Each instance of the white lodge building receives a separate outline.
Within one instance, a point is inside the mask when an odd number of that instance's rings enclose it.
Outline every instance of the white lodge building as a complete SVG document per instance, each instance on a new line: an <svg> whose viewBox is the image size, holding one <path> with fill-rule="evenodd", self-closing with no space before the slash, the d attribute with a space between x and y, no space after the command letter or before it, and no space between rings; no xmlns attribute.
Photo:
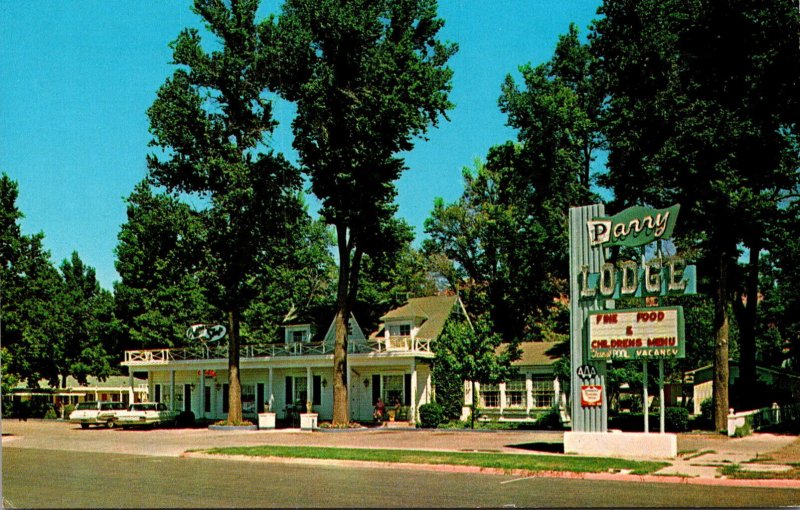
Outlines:
<svg viewBox="0 0 800 510"><path fill-rule="evenodd" d="M348 362L347 380L351 421L372 421L375 401L380 397L389 409L398 404L402 407L401 418L417 422L419 406L433 401L432 368L434 354L433 345L451 314L465 315L463 304L456 296L433 296L413 299L382 316L379 329L367 337L353 316L349 319ZM292 411L305 410L305 402L310 401L320 421L332 420L333 410L333 361L334 325L332 321L324 335L318 335L312 323L284 324L282 341L264 345L242 345L240 353L240 376L244 417L255 421L257 413L268 409L276 413L278 420L290 419ZM191 347L126 351L123 365L128 367L130 376L144 372L147 376L150 401L166 403L173 410L192 411L197 420L223 420L228 413L228 377L227 344L211 344ZM516 401L505 400L509 408L516 407ZM526 404L519 409L530 411L533 406ZM526 374L526 384L530 384L531 374ZM493 407L482 401L484 409Z"/></svg>
<svg viewBox="0 0 800 510"><path fill-rule="evenodd" d="M463 306L456 296L434 296L414 299L383 316L381 328L368 338L351 314L349 326L347 381L351 419L355 421L371 421L377 397L382 398L388 407L398 402L406 409L409 421L415 420L419 406L432 401L432 342L438 337L451 313L462 313ZM333 412L333 360L334 326L332 321L327 332L315 341L314 325L306 323L284 325L284 341L265 345L242 345L240 359L243 415L252 420L267 407L277 413L277 419L287 419L294 405L305 407L305 402L310 401L320 420L331 420ZM228 376L227 345L212 344L205 346L126 351L123 364L131 372L147 372L151 401L165 402L172 409L193 412L196 419L221 420L228 415Z"/></svg>

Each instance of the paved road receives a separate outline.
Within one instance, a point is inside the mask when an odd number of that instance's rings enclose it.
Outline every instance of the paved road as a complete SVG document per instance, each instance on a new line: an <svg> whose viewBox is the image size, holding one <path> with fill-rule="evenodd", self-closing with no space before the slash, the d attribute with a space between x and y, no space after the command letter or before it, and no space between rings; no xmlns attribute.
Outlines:
<svg viewBox="0 0 800 510"><path fill-rule="evenodd" d="M374 468L350 468L201 459L3 447L3 498L6 507L193 507L197 508L238 507L513 507L770 507L799 505L800 491L792 489L737 488L536 478L518 479L510 476L436 472L422 472Z"/></svg>
<svg viewBox="0 0 800 510"><path fill-rule="evenodd" d="M542 478L517 479L511 476L372 468L269 463L180 457L186 450L232 445L278 444L491 451L539 453L562 442L562 433L538 432L469 433L454 431L424 431L374 430L346 433L238 432L216 432L205 429L158 429L152 430L84 429L64 422L33 420L23 422L4 420L3 427L2 487L5 507L176 507L357 506L368 507L455 506L466 507L489 506L609 507L774 506L800 506L800 489L719 487ZM719 439L713 449L719 451L734 446L748 457L778 449L783 442L791 444L793 438L754 438L748 441ZM697 448L707 448L704 437L687 438L698 442Z"/></svg>

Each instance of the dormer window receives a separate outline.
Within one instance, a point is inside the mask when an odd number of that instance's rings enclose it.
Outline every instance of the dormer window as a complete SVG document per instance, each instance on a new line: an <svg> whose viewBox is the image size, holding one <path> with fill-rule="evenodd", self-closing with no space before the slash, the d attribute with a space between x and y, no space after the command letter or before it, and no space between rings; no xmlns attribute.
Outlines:
<svg viewBox="0 0 800 510"><path fill-rule="evenodd" d="M286 329L285 340L287 344L300 343L308 343L310 340L310 325L298 325L296 326L287 326Z"/></svg>
<svg viewBox="0 0 800 510"><path fill-rule="evenodd" d="M400 323L398 324L389 324L388 327L389 332L389 336L394 337L407 337L411 336L411 323Z"/></svg>

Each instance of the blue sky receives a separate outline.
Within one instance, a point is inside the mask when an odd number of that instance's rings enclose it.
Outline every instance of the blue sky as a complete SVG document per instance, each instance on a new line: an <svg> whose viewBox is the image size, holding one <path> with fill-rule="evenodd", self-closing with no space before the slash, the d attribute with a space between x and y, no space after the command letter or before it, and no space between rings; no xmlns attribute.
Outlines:
<svg viewBox="0 0 800 510"><path fill-rule="evenodd" d="M0 67L0 170L19 183L18 206L25 216L21 223L25 234L44 232L46 247L56 265L76 250L85 262L96 269L101 284L109 290L119 277L114 268L114 251L120 226L126 220L124 199L146 174L145 158L150 138L145 112L155 98L156 90L173 71L168 45L185 26L201 27L187 0L150 1L55 0L23 2L0 1ZM418 240L424 237L422 226L437 196L454 201L462 191L461 169L484 155L491 146L516 137L496 105L501 83L508 73L518 76L518 66L530 62L536 65L550 58L559 34L565 33L570 22L575 22L584 36L600 2L595 0L440 0L440 15L447 21L441 37L458 43L461 51L450 61L454 72L451 119L428 133L428 141L420 141L406 159L409 169L398 182L399 215L415 227ZM272 137L274 146L292 159L289 104L275 108L282 124ZM279 12L280 0L262 0L261 13Z"/></svg>

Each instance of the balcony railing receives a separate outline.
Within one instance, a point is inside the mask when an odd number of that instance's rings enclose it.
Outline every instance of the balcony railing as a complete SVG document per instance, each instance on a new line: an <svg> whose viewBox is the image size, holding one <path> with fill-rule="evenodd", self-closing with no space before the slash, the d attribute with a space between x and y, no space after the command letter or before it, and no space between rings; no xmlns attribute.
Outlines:
<svg viewBox="0 0 800 510"><path fill-rule="evenodd" d="M227 359L228 355L228 349L226 345L217 345L213 346L199 346L180 348L169 348L145 350L133 350L125 351L125 365L165 364L173 361ZM297 342L288 344L244 345L240 347L240 359L246 359L280 357L291 357L309 355L324 355L333 353L333 344L324 342L305 343ZM348 347L348 353L399 353L432 354L431 345L431 339L412 338L407 336L371 339L364 342L349 342Z"/></svg>

